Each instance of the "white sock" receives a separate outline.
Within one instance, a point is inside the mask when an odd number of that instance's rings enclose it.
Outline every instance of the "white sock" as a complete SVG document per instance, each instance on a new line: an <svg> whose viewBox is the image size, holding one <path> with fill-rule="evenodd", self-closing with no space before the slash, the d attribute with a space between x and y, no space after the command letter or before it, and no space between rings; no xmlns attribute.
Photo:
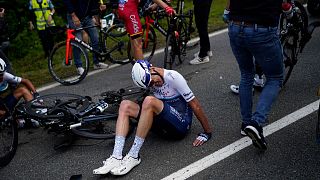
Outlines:
<svg viewBox="0 0 320 180"><path fill-rule="evenodd" d="M123 136L116 136L115 138L115 142L112 156L118 159L122 159L123 156L122 153L125 142L125 137Z"/></svg>
<svg viewBox="0 0 320 180"><path fill-rule="evenodd" d="M144 139L140 137L136 136L135 137L134 142L128 154L130 156L136 158L138 157L140 149L142 146L144 142Z"/></svg>

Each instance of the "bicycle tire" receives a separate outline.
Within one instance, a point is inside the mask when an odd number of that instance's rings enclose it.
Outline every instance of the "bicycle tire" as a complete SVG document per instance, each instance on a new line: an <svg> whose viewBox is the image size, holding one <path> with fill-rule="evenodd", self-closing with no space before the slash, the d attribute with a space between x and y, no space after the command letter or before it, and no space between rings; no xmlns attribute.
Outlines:
<svg viewBox="0 0 320 180"><path fill-rule="evenodd" d="M173 69L176 64L176 56L179 58L177 59L181 58L181 54L178 39L175 35L175 31L171 33L170 33L167 38L165 50L164 64L164 68L171 69Z"/></svg>
<svg viewBox="0 0 320 180"><path fill-rule="evenodd" d="M44 95L30 101L25 104L25 112L30 116L40 120L43 121L55 119L59 119L64 120L69 118L74 114L82 111L89 107L90 103L88 99L82 96L74 94L60 93L55 93L57 94L52 94Z"/></svg>
<svg viewBox="0 0 320 180"><path fill-rule="evenodd" d="M8 115L10 116L4 116L4 117L0 119L0 151L1 149L0 156L0 167L3 167L10 163L14 156L16 152L18 143L18 134L17 123L14 119L12 115Z"/></svg>
<svg viewBox="0 0 320 180"><path fill-rule="evenodd" d="M143 25L142 27L143 31L142 36L142 49L144 53L148 53L148 57L144 58L146 60L150 62L151 62L153 56L156 49L157 41L157 36L153 27L151 26L149 26L148 38L146 36L146 25ZM135 61L133 53L133 51L131 48L131 44L129 41L128 45L127 54L130 61ZM149 40L147 42L146 39L148 39Z"/></svg>
<svg viewBox="0 0 320 180"><path fill-rule="evenodd" d="M74 41L71 41L70 44L72 48L72 52L70 52L69 66L68 64L67 66L65 62L66 52L66 42L65 41L59 43L55 45L49 57L48 61L48 65L49 71L54 80L64 85L73 85L78 83L82 81L86 76L89 70L89 61L88 57L87 52L82 46L82 45ZM78 50L80 52L79 54L84 71L80 76L79 74L76 65L74 65L75 61L74 56L74 50Z"/></svg>
<svg viewBox="0 0 320 180"><path fill-rule="evenodd" d="M294 37L292 36L285 36L281 38L281 42L283 50L283 54L284 60L283 59L285 69L284 71L284 75L283 86L285 85L290 77L292 72L295 65L294 61L297 61L295 60L296 56L296 53L297 49L294 41L296 41Z"/></svg>
<svg viewBox="0 0 320 180"><path fill-rule="evenodd" d="M127 64L131 62L131 61L127 56L126 52L128 48L129 36L128 38L127 32L122 30L124 27L121 25L116 24L116 25L111 26L104 34L104 38L103 39L104 43L104 47L106 47L105 52L109 52L108 56L105 58L110 60L110 62L118 64Z"/></svg>
<svg viewBox="0 0 320 180"><path fill-rule="evenodd" d="M181 56L186 56L187 46L187 44L190 39L190 29L191 25L189 23L192 23L192 19L188 21L190 22L188 23L187 18L188 17L181 17L180 19L179 17L177 28L179 33L178 44L177 44L179 48L178 61L176 61L176 65L179 65L183 63L186 58L181 58ZM189 18L192 18L192 16L191 14L187 14L191 17Z"/></svg>
<svg viewBox="0 0 320 180"><path fill-rule="evenodd" d="M95 139L111 139L115 137L116 131L117 114L105 114L95 117L87 117L87 119L94 118L96 118L100 120L95 120L91 122L90 121L82 124L81 126L74 128L71 129L72 133L79 136L86 138ZM128 135L130 135L133 131L134 127L134 123L130 118L129 121L129 125L128 123L129 128L127 136ZM86 117L83 117L84 121L85 121Z"/></svg>

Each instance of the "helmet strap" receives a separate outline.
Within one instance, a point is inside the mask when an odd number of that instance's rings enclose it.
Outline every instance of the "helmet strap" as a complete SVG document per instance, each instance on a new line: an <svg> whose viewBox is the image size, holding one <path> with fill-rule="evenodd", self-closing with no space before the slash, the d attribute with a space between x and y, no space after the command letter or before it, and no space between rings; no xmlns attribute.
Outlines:
<svg viewBox="0 0 320 180"><path fill-rule="evenodd" d="M156 75L160 76L160 77L164 84L164 80L163 76L159 75L161 74L155 70L153 70L154 72L150 74L152 75Z"/></svg>

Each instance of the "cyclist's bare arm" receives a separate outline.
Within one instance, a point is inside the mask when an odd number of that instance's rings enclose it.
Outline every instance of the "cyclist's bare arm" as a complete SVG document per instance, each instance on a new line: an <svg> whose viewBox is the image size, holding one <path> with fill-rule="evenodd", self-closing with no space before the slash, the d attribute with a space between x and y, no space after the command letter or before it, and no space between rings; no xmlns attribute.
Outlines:
<svg viewBox="0 0 320 180"><path fill-rule="evenodd" d="M191 108L193 111L195 115L201 124L204 130L204 134L205 133L211 134L212 132L211 125L210 127L208 118L204 112L203 108L201 107L200 103L196 97L194 99L189 102L188 103ZM205 141L201 141L197 138L193 143L194 146L198 146L202 145Z"/></svg>
<svg viewBox="0 0 320 180"><path fill-rule="evenodd" d="M21 83L21 84L25 85L27 89L29 89L32 93L36 93L36 90L34 86L30 80L22 78Z"/></svg>

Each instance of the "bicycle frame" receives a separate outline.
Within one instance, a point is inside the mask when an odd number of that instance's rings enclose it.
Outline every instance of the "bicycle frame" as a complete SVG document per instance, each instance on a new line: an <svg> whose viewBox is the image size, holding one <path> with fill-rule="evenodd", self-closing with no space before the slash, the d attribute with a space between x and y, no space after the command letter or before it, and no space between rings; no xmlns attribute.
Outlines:
<svg viewBox="0 0 320 180"><path fill-rule="evenodd" d="M98 25L94 25L94 26L83 27L75 29L67 28L66 32L67 36L66 45L66 50L65 65L70 65L70 62L69 62L72 58L73 55L71 46L71 41L75 41L82 45L85 48L96 54L101 57L110 57L110 53L118 49L124 45L123 41L122 43L121 41L112 48L106 52L94 49L92 46L82 40L78 38L74 35L75 32L84 30L86 29L99 27ZM101 32L100 30L100 33L107 34L105 31ZM101 34L100 35L101 37Z"/></svg>

